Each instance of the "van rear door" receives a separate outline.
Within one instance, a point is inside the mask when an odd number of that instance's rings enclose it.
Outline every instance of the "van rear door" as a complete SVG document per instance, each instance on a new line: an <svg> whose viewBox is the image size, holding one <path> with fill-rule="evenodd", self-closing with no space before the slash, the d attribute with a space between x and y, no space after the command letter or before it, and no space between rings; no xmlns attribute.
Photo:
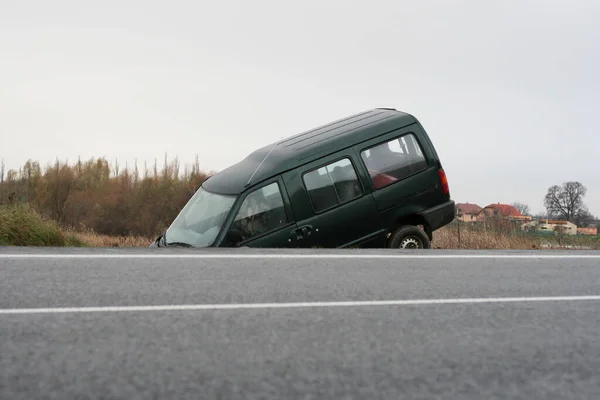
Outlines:
<svg viewBox="0 0 600 400"><path fill-rule="evenodd" d="M382 225L389 225L389 221L399 217L416 214L427 208L438 205L445 200L440 199L440 180L437 167L434 161L434 154L426 141L422 140L418 125L414 124L412 126L395 131L361 144L355 147L361 158L362 168L366 169L368 180L367 184L371 185L373 195Z"/></svg>

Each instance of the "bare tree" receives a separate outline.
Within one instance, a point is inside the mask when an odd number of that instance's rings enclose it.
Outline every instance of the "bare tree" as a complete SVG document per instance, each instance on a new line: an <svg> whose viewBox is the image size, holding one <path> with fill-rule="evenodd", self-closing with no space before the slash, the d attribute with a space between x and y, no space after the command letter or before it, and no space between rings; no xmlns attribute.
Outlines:
<svg viewBox="0 0 600 400"><path fill-rule="evenodd" d="M587 192L587 188L579 182L575 181L570 181L562 184L561 186L555 185L549 188L544 200L544 204L549 214L569 221L580 225L589 215L587 208L583 201L583 199Z"/></svg>
<svg viewBox="0 0 600 400"><path fill-rule="evenodd" d="M529 206L523 203L519 202L514 202L510 205L512 206L519 211L522 215L527 216L531 215L530 214L530 211Z"/></svg>
<svg viewBox="0 0 600 400"><path fill-rule="evenodd" d="M531 217L536 220L544 220L548 218L549 219L554 219L546 212L539 212L535 214L532 214Z"/></svg>
<svg viewBox="0 0 600 400"><path fill-rule="evenodd" d="M574 221L573 221L577 226L582 227L586 227L591 224L593 223L593 222L596 218L588 211L587 210L583 210L578 214L574 217Z"/></svg>

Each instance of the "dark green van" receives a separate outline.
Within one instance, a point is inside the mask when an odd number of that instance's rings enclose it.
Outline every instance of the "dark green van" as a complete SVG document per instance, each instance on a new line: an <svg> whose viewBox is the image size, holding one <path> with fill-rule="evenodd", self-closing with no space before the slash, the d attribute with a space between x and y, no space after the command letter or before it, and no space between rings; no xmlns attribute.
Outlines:
<svg viewBox="0 0 600 400"><path fill-rule="evenodd" d="M241 161L207 179L184 207L168 229L150 246L223 247L240 247L298 248L309 247L338 248L354 247L430 248L433 231L451 222L455 216L455 202L451 200L447 179L433 144L420 123L414 116L392 109L378 108L348 117L288 138L256 150Z"/></svg>

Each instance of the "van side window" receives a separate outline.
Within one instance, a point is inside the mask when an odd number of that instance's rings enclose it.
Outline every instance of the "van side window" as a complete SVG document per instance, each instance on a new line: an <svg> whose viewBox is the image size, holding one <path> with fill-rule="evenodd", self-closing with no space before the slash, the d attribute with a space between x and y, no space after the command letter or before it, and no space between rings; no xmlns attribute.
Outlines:
<svg viewBox="0 0 600 400"><path fill-rule="evenodd" d="M361 152L361 157L365 164L369 172L372 181L375 188L379 189L409 176L427 169L428 164L423 152L416 138L413 134L407 134L398 138L379 144Z"/></svg>
<svg viewBox="0 0 600 400"><path fill-rule="evenodd" d="M350 201L362 195L363 191L358 179L357 174L351 162L348 158L344 158L335 162L304 174L303 179L305 186L313 206L313 210L317 213L340 204Z"/></svg>
<svg viewBox="0 0 600 400"><path fill-rule="evenodd" d="M244 200L232 224L231 229L238 231L241 235L241 240L246 240L275 229L287 223L288 220L279 186L276 181L251 193Z"/></svg>

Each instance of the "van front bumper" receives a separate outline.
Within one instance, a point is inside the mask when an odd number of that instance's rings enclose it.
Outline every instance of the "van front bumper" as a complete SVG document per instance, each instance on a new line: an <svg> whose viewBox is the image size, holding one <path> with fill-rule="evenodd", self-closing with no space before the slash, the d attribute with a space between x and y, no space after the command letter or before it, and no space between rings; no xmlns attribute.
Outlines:
<svg viewBox="0 0 600 400"><path fill-rule="evenodd" d="M427 222L428 227L431 233L432 232L448 224L454 220L456 213L456 206L454 200L450 200L446 202L434 207L422 211L419 215L423 217Z"/></svg>

